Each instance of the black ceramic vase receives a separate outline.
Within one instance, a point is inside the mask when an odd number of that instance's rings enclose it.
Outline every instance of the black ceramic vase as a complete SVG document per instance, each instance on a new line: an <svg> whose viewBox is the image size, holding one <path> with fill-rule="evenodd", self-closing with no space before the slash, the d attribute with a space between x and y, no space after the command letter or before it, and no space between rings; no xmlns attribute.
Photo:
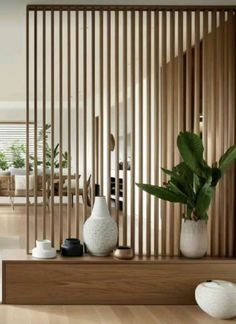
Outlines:
<svg viewBox="0 0 236 324"><path fill-rule="evenodd" d="M67 238L69 239L65 239L64 243L61 246L61 255L64 256L74 257L83 256L83 246L84 245L80 244L80 240L75 238Z"/></svg>

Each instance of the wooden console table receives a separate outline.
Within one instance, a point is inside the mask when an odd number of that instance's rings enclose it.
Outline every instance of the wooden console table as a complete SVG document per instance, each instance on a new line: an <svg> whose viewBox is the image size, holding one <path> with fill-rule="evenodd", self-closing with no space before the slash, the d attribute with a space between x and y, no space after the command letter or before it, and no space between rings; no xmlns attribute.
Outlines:
<svg viewBox="0 0 236 324"><path fill-rule="evenodd" d="M111 257L95 257L87 256L79 258L63 258L59 255L56 259L46 260L38 260L22 251L9 251L3 258L3 304L10 304L160 304L190 305L195 303L194 296L195 287L201 282L210 279L222 279L236 282L236 259L221 259L207 258L195 260L180 258L135 258L129 261L122 261L116 260Z"/></svg>

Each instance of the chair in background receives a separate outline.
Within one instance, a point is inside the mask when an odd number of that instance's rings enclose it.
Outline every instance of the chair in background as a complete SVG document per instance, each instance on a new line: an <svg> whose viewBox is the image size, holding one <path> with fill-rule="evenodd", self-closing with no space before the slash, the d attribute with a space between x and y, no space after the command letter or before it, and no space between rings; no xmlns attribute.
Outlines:
<svg viewBox="0 0 236 324"><path fill-rule="evenodd" d="M14 175L13 177L12 175L11 186L11 194L10 194L13 210L14 208L14 198L17 197L25 197L27 196L26 185L26 175ZM37 189L36 193L37 197L43 197L43 177L39 174L37 177ZM34 188L34 175L29 175L29 197L34 197L35 193ZM49 205L49 183L50 179L49 176L46 176L46 203L48 207Z"/></svg>

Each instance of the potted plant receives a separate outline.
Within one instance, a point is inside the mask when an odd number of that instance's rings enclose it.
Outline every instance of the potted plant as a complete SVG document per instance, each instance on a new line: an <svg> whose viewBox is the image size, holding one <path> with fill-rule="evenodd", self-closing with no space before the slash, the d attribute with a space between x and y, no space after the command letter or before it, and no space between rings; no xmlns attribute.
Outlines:
<svg viewBox="0 0 236 324"><path fill-rule="evenodd" d="M11 169L11 173L15 175L23 175L26 173L25 166L25 145L17 142L10 147L10 151L12 156Z"/></svg>
<svg viewBox="0 0 236 324"><path fill-rule="evenodd" d="M52 150L48 142L51 126L50 124L46 124L45 127L45 141L46 139L45 148L45 159L46 173L50 174L51 170L52 162L51 164L52 154ZM54 173L59 173L59 153L60 155L59 147L59 143L57 143L54 148L53 151L53 155L54 159L53 163L54 169ZM39 132L38 139L38 146L42 152L43 148L43 130L42 128ZM62 167L63 169L67 168L68 162L68 156L67 152L63 152L62 155ZM37 164L39 168L39 173L42 173L43 164L43 160L39 160L38 159ZM32 165L34 165L34 161L35 159L33 155L32 156L31 154L30 159L32 161ZM65 173L63 170L63 174Z"/></svg>
<svg viewBox="0 0 236 324"><path fill-rule="evenodd" d="M7 158L6 159L6 154L4 152L0 152L0 175L7 175L9 174L8 167L9 169L9 164Z"/></svg>
<svg viewBox="0 0 236 324"><path fill-rule="evenodd" d="M200 136L189 132L181 132L177 138L177 146L183 161L171 169L173 170L162 169L170 178L167 183L163 183L163 187L147 184L137 184L140 188L148 193L153 195L166 201L183 204L185 208L182 221L180 241L180 249L183 255L187 257L198 258L204 256L207 250L207 232L208 210L215 191L215 188L220 179L233 163L236 158L236 145L229 148L222 156L218 162L216 162L210 167L203 158L203 153L204 149Z"/></svg>
<svg viewBox="0 0 236 324"><path fill-rule="evenodd" d="M46 143L45 150L45 159L46 173L50 174L52 165L51 160L52 155L51 153L51 149L48 143ZM55 146L53 155L54 157L53 165L54 167L54 173L59 173L59 165L60 167L59 158L59 143ZM68 156L67 152L63 152L62 155L62 168L65 169L67 168L68 162ZM39 170L42 174L43 163L43 160L39 160L38 159L37 164L39 166ZM34 165L33 160L34 162L35 157L31 155L30 158L32 162L32 165ZM63 174L65 174L65 171L63 171Z"/></svg>

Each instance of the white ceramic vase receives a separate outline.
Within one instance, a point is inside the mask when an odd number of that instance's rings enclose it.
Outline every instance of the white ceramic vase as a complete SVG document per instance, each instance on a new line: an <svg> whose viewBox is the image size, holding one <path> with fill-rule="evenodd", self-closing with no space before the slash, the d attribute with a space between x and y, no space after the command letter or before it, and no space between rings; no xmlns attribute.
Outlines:
<svg viewBox="0 0 236 324"><path fill-rule="evenodd" d="M188 220L182 219L182 222L180 238L180 249L183 256L190 258L200 258L204 256L206 254L207 250L207 223L203 220L194 221L192 220Z"/></svg>
<svg viewBox="0 0 236 324"><path fill-rule="evenodd" d="M229 282L221 280L211 280L213 281L204 282L198 285L195 291L195 298L197 303L202 310L211 316L216 318L223 319L230 319L236 316L236 284Z"/></svg>
<svg viewBox="0 0 236 324"><path fill-rule="evenodd" d="M50 258L55 258L56 256L56 249L51 246L51 241L49 240L36 240L36 247L32 249L32 255L33 257L45 259Z"/></svg>
<svg viewBox="0 0 236 324"><path fill-rule="evenodd" d="M83 230L83 238L88 250L92 255L99 256L107 256L113 251L117 244L118 236L118 230L116 222L111 217L107 206L105 197L101 196L95 198L95 200L91 216L87 220L84 225Z"/></svg>

